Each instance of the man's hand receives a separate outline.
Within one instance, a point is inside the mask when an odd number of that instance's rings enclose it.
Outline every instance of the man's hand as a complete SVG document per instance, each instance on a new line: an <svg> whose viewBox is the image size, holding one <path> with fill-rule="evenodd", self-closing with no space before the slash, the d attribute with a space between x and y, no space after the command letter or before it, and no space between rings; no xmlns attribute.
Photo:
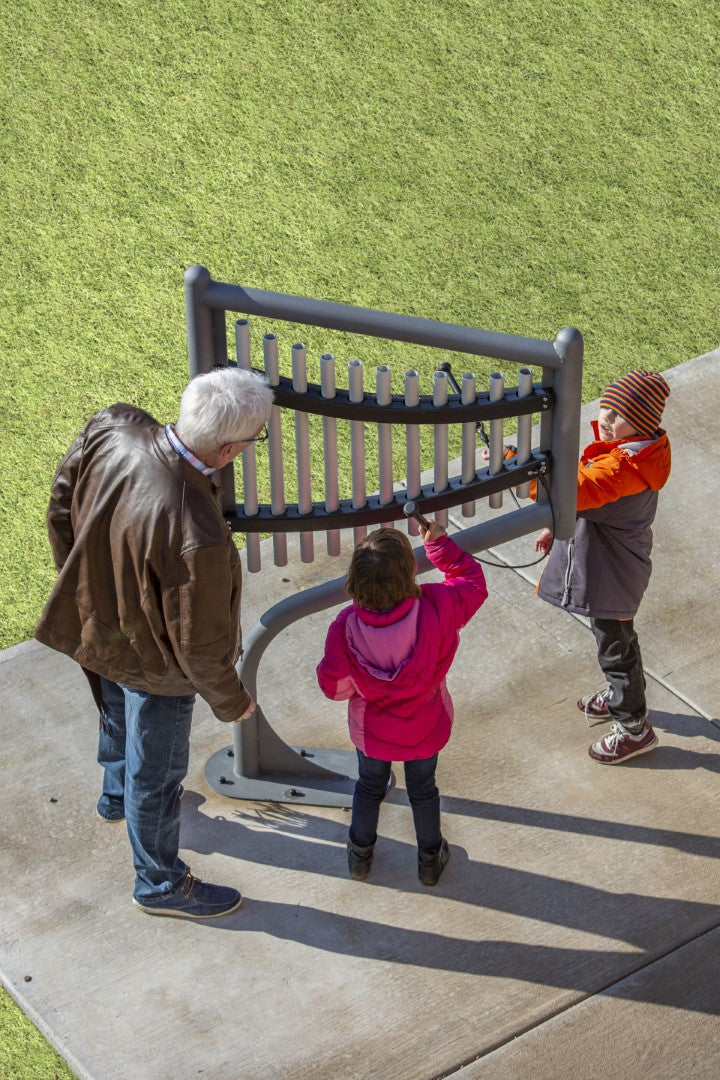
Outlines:
<svg viewBox="0 0 720 1080"><path fill-rule="evenodd" d="M256 709L256 703L251 700L250 704L244 713L233 722L237 723L241 723L246 720L253 715Z"/></svg>
<svg viewBox="0 0 720 1080"><path fill-rule="evenodd" d="M551 531L546 528L536 537L534 544L534 550L545 555L548 554L553 542L553 535Z"/></svg>

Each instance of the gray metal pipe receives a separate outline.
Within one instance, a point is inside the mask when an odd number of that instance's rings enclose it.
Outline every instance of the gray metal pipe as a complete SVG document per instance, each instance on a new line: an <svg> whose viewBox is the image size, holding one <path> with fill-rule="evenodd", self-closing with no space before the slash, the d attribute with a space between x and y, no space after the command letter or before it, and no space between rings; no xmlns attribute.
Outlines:
<svg viewBox="0 0 720 1080"><path fill-rule="evenodd" d="M421 476L420 434L418 425L406 425L406 488L409 499L414 500L419 496L422 487ZM404 401L406 406L415 407L419 401L419 377L416 370L407 370L404 377ZM411 536L417 536L419 531L417 522L412 517L408 522L408 529Z"/></svg>
<svg viewBox="0 0 720 1080"><path fill-rule="evenodd" d="M273 405L268 425L268 446L270 477L271 503L272 514L282 514L285 509L285 497L283 463L282 424L280 407ZM275 333L267 333L263 336L264 370L270 387L278 385L279 377L278 345ZM274 562L276 566L287 566L287 538L285 534L273 534Z"/></svg>
<svg viewBox="0 0 720 1080"><path fill-rule="evenodd" d="M367 505L366 467L365 456L365 426L363 421L350 421L351 455L352 509L361 509ZM348 378L349 400L354 403L361 403L364 398L364 375L362 361L355 359L348 363ZM367 535L367 527L359 526L353 530L355 543L357 543Z"/></svg>
<svg viewBox="0 0 720 1080"><path fill-rule="evenodd" d="M378 491L381 504L385 505L391 502L393 498L393 463L392 440L392 424L377 424L378 448ZM391 375L390 368L386 365L380 365L376 370L376 399L379 405L389 405L391 401Z"/></svg>
<svg viewBox="0 0 720 1080"><path fill-rule="evenodd" d="M532 430L532 416L519 416L518 421L517 444L517 458L518 464L523 464L529 460L531 450ZM518 397L524 397L532 393L533 385L532 372L527 368L521 368L518 374ZM516 493L519 498L528 498L530 493L530 484L526 483L518 486Z"/></svg>
<svg viewBox="0 0 720 1080"><path fill-rule="evenodd" d="M463 483L468 484L474 479L477 467L477 450L476 427L473 422L462 424L461 477ZM462 376L460 387L461 391L461 400L463 404L473 404L476 399L476 374L465 372ZM463 517L471 517L475 515L476 504L474 500L462 504L461 510Z"/></svg>
<svg viewBox="0 0 720 1080"><path fill-rule="evenodd" d="M185 272L184 281L189 369L191 379L198 375L209 372L215 364L213 318L211 309L204 303L203 297L212 280L208 270L202 266L194 265Z"/></svg>
<svg viewBox="0 0 720 1080"><path fill-rule="evenodd" d="M541 365L557 369L562 362L552 343L543 340L496 332L418 317L391 313L344 304L212 281L206 268L192 266L186 273L186 282L191 274L201 295L202 304L210 308L275 318L291 322L353 332L371 336L506 360L516 363ZM200 282L206 282L200 271L207 274L207 285L201 290Z"/></svg>
<svg viewBox="0 0 720 1080"><path fill-rule="evenodd" d="M298 509L300 513L310 513L312 509L312 495L308 414L296 411L295 416L296 460L298 498ZM305 346L299 342L292 346L293 389L300 393L306 393L308 384L306 354ZM314 558L314 544L312 532L300 532L300 547L301 563L311 563Z"/></svg>
<svg viewBox="0 0 720 1080"><path fill-rule="evenodd" d="M258 512L259 506L257 478L257 457L255 444L251 444L242 454L243 488L243 496L244 510L247 515L252 515ZM237 365L244 370L251 370L250 336L248 319L236 320L235 329ZM261 568L260 537L258 533L249 532L245 534L246 544L246 555L248 571L252 573L259 572Z"/></svg>
<svg viewBox="0 0 720 1080"><path fill-rule="evenodd" d="M245 650L239 671L244 686L253 699L257 701L257 672L263 653L278 633L297 620L337 605L348 599L345 590L346 574L284 599L264 613L255 623L245 638ZM551 524L551 512L547 503L534 503L520 509L454 534L453 538L461 549L472 554L544 528ZM419 574L431 570L432 566L422 545L414 549Z"/></svg>
<svg viewBox="0 0 720 1080"><path fill-rule="evenodd" d="M556 517L555 524L555 534L558 539L569 539L574 533L576 520L579 447L579 418L582 394L582 376L583 342L582 335L576 329L566 328L558 333L555 346L563 364L555 373L556 404L553 410L552 427L552 447L553 467L551 477L551 488Z"/></svg>
<svg viewBox="0 0 720 1080"><path fill-rule="evenodd" d="M503 421L499 420L491 420L489 426L490 430L489 435L490 446L489 451L489 475L495 475L503 470L504 461ZM500 401L504 395L504 377L502 373L496 372L490 375L490 401ZM489 496L488 503L489 507L493 509L501 508L503 504L503 492L498 492Z"/></svg>
<svg viewBox="0 0 720 1080"><path fill-rule="evenodd" d="M335 417L322 416L323 434L325 507L328 512L335 512L340 506L339 490L338 463L337 421ZM321 392L323 398L331 399L336 396L335 363L333 354L324 354L320 356L321 374ZM326 537L327 554L331 556L340 555L341 545L340 530L327 530Z"/></svg>
<svg viewBox="0 0 720 1080"><path fill-rule="evenodd" d="M448 483L448 426L443 424L435 424L433 435L433 490L435 494L439 494L446 490ZM439 408L447 404L448 392L448 381L446 373L438 370L433 373L433 404ZM439 510L435 516L435 520L445 528L448 522L448 510Z"/></svg>

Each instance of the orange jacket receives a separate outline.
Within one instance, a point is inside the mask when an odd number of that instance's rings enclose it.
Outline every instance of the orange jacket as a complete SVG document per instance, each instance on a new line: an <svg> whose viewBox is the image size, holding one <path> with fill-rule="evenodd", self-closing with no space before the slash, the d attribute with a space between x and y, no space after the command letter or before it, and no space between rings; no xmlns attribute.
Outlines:
<svg viewBox="0 0 720 1080"><path fill-rule="evenodd" d="M584 449L578 468L578 507L575 534L570 540L554 541L537 590L541 598L559 607L591 618L621 620L634 617L649 581L651 572L652 528L659 491L664 485L670 473L670 445L665 431L658 431L649 440L636 436L614 442L605 442L597 438L598 430L594 423L595 440Z"/></svg>
<svg viewBox="0 0 720 1080"><path fill-rule="evenodd" d="M650 440L635 436L614 442L606 442L599 439L597 421L592 421L595 438L583 451L578 468L578 512L599 507L625 496L636 494L647 489L658 491L664 486L670 473L671 459L670 445L666 434L662 429Z"/></svg>

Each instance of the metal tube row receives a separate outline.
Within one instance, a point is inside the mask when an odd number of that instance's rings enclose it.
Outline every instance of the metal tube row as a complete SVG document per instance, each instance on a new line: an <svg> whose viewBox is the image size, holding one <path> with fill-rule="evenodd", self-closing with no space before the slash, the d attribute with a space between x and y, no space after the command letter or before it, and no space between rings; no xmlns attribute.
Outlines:
<svg viewBox="0 0 720 1080"><path fill-rule="evenodd" d="M298 512L310 515L313 507L313 488L310 449L309 414L297 409L294 414ZM281 409L274 405L269 422L268 454L271 514L283 514L286 508ZM338 511L340 503L338 436L337 418L322 415L325 508L329 513ZM368 503L366 464L366 422L350 421L350 466L353 509L363 509ZM392 423L376 424L378 445L378 492L380 506L389 505L394 499ZM420 425L407 424L405 433L406 475L404 484L410 499L418 498L422 490L422 473ZM456 394L459 389L462 404L473 404L477 399L476 375L464 372L460 387L450 373L440 370L433 373L433 407L440 408L447 406L450 384ZM449 441L447 424L433 425L432 494L442 494L449 486ZM249 516L259 513L256 448L253 444L242 455L244 511ZM468 485L476 479L477 457L477 434L474 421L462 424L461 482ZM504 469L503 419L490 420L489 474L496 475ZM292 386L297 394L307 393L308 385L306 348L301 342L292 346ZM269 333L263 336L264 371L270 386L279 385L278 341L275 334ZM323 398L332 399L337 395L335 361L331 353L320 356L320 385ZM348 363L348 398L358 405L365 400L363 363L356 358ZM236 321L235 331L238 366L249 371L251 366L249 325L246 319ZM532 415L519 417L517 463L529 462L532 452ZM392 399L390 367L381 364L376 370L375 397L378 405L389 405ZM404 373L404 404L416 408L420 397L419 375L414 369ZM260 569L259 533L247 533L247 566L252 573ZM274 565L287 566L287 533L273 533ZM300 558L305 564L314 561L313 531L300 532ZM489 379L489 400L501 401L505 394L505 377L497 371ZM518 396L526 396L535 390L530 368L519 371ZM332 556L341 554L341 531L336 529L326 531L327 553ZM463 517L473 517L477 506L474 500L461 505ZM503 501L501 492L488 496L488 506L500 509ZM367 534L367 526L356 526L352 532L356 543ZM447 527L448 509L436 512L438 522ZM418 533L417 522L410 518L407 531L415 537ZM518 494L527 498L529 483L517 487Z"/></svg>

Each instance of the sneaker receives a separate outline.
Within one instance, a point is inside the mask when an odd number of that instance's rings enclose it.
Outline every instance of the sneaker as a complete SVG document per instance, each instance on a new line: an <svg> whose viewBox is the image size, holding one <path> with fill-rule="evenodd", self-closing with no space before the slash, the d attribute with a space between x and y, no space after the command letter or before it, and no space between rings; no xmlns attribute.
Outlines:
<svg viewBox="0 0 720 1080"><path fill-rule="evenodd" d="M421 883L427 886L432 886L436 885L450 857L450 852L448 842L443 837L439 850L431 855L418 851L418 876Z"/></svg>
<svg viewBox="0 0 720 1080"><path fill-rule="evenodd" d="M591 745L588 750L589 756L600 763L613 764L621 763L633 757L647 752L657 745L658 739L654 732L652 727L648 724L637 734L630 733L617 722L612 725L611 731L601 739Z"/></svg>
<svg viewBox="0 0 720 1080"><path fill-rule="evenodd" d="M221 917L235 911L242 903L242 897L239 891L233 888L206 883L193 876L188 868L181 882L175 889L155 900L145 899L141 902L133 897L133 904L148 914L200 919Z"/></svg>
<svg viewBox="0 0 720 1080"><path fill-rule="evenodd" d="M348 840L347 847L349 874L353 880L362 881L366 880L370 872L374 851L374 845L363 847L355 844L350 840Z"/></svg>
<svg viewBox="0 0 720 1080"><path fill-rule="evenodd" d="M591 719L595 720L608 718L609 714L609 701L612 695L612 691L610 687L605 688L592 694L586 696L577 701L577 708L584 713L589 724Z"/></svg>
<svg viewBox="0 0 720 1080"><path fill-rule="evenodd" d="M98 817L105 822L114 823L120 822L125 820L125 815L123 801L122 797L101 796L96 808L96 812ZM182 799L184 795L184 787L180 784L179 793L179 798Z"/></svg>

